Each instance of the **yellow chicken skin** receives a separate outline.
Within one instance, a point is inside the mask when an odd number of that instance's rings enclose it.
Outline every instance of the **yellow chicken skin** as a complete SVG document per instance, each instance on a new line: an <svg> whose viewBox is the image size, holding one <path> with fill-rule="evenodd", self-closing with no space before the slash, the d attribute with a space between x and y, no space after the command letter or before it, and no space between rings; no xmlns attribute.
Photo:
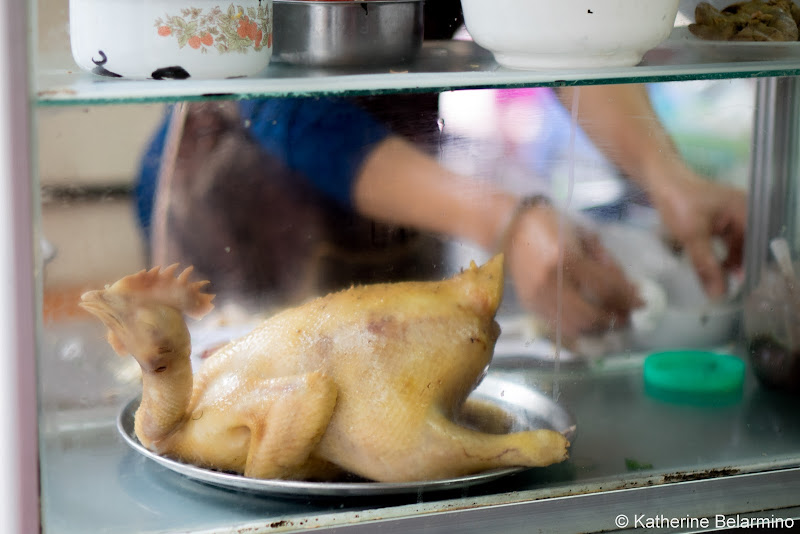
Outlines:
<svg viewBox="0 0 800 534"><path fill-rule="evenodd" d="M142 401L135 418L136 437L150 450L200 466L241 473L254 478L327 479L341 470L380 482L418 481L454 477L506 466L544 466L565 460L569 443L562 434L547 429L496 435L473 430L454 422L469 395L485 374L500 330L494 318L503 290L503 258L500 254L481 267L475 265L448 280L437 282L406 282L353 287L278 313L247 335L224 346L207 359L193 376L191 368L189 333L183 315L198 318L211 309L211 296L201 292L206 282L188 283L190 268L175 277L176 266L141 272L124 278L105 289L83 294L81 305L107 325L109 342L119 354L133 354L143 370Z"/></svg>

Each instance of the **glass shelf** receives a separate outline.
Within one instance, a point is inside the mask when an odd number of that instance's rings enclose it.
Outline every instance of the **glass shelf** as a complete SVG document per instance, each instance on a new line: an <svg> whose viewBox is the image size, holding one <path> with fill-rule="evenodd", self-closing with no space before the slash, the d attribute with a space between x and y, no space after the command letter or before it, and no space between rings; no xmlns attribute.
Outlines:
<svg viewBox="0 0 800 534"><path fill-rule="evenodd" d="M48 497L41 507L46 531L62 534L101 532L153 534L197 532L208 534L278 531L359 526L366 532L432 532L441 520L444 532L460 531L453 525L473 522L468 532L507 532L516 520L531 521L531 506L543 506L536 515L538 528L568 532L613 529L613 517L624 512L681 517L706 517L705 503L716 514L724 514L744 493L749 509L769 509L794 504L800 483L796 470L800 467L800 398L761 389L749 369L741 399L730 404L696 405L664 400L647 392L642 377L643 354L612 355L596 365L573 364L567 375L553 369L549 363L513 354L499 355L493 364L492 375L550 393L558 382L560 402L578 421L577 436L566 464L529 470L482 485L441 492L428 492L398 496L276 499L263 494L219 489L167 470L124 444L113 423L119 408L140 389L136 382L120 382L123 359L104 366L109 354L99 323L77 320L48 325L43 344L42 484ZM96 370L95 384L79 393L63 386L84 379L87 368ZM761 492L753 476L767 472L772 480ZM60 351L81 347L79 360L65 360ZM646 490L624 495L627 502L611 502L619 490ZM394 529L369 524L376 519L399 522ZM710 479L715 477L731 483L722 493ZM661 497L672 487L677 500ZM773 517L790 517L789 512L775 511ZM564 503L580 497L582 505ZM502 510L492 519L493 508Z"/></svg>
<svg viewBox="0 0 800 534"><path fill-rule="evenodd" d="M800 42L777 48L759 48L760 43L751 43L742 55L742 45L729 49L725 45L729 43L689 42L675 30L674 36L647 54L641 64L635 67L553 71L518 71L499 67L490 53L469 41L431 41L425 43L418 59L412 64L397 70L385 69L378 71L336 71L304 68L272 63L261 76L226 80L139 81L108 79L82 72L68 60L43 57L39 62L35 101L41 106L160 102L217 98L244 98L269 96L344 95L414 92L507 87L576 85L786 76L800 75Z"/></svg>

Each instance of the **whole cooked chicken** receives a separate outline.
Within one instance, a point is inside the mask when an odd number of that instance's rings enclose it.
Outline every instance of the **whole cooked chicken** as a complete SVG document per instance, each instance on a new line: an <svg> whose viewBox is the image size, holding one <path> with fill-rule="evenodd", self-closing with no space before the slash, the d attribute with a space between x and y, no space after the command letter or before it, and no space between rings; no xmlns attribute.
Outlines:
<svg viewBox="0 0 800 534"><path fill-rule="evenodd" d="M191 267L176 276L177 266L152 269L125 277L108 287L83 294L81 305L108 326L108 341L118 354L132 354L142 368L142 400L135 417L135 433L143 445L157 453L200 466L262 478L326 480L344 471L382 482L417 481L459 476L502 466L543 466L565 460L569 443L561 433L545 429L504 434L486 433L457 423L464 411L485 411L488 418L493 416L489 407L464 402L486 372L500 328L493 319L503 292L503 258L499 255L480 267L474 265L446 281L364 285L333 293L274 315L247 335L218 349L193 375L190 358L190 337L184 316L199 318L212 308L212 296L202 292L207 282L189 282Z"/></svg>

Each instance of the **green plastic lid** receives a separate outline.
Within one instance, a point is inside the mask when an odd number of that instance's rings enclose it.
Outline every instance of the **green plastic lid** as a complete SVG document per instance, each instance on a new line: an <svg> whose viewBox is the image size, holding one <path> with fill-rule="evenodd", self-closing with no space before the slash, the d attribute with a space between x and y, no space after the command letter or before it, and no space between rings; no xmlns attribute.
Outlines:
<svg viewBox="0 0 800 534"><path fill-rule="evenodd" d="M745 370L745 364L743 360L732 355L696 350L678 350L655 353L647 357L644 362L644 379L647 392L664 400L704 403L739 398L743 389Z"/></svg>

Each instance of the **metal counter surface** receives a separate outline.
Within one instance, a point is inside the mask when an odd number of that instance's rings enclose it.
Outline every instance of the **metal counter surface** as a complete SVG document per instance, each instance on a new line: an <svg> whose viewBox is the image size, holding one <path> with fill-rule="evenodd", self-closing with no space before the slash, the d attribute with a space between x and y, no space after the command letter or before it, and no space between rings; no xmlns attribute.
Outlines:
<svg viewBox="0 0 800 534"><path fill-rule="evenodd" d="M474 516L482 511L500 528L500 518L515 518L521 529L531 527L523 519L537 508L537 528L568 530L569 514L583 509L583 517L574 516L573 530L585 530L589 520L596 530L614 529L615 506L644 510L657 499L673 498L673 512L696 516L800 506L800 399L763 390L748 373L742 398L721 406L698 406L662 401L647 395L641 376L642 355L616 356L587 365L563 364L555 374L552 365L521 358L498 358L492 372L506 379L531 384L556 397L577 419L577 436L567 463L543 469L531 469L490 483L456 491L385 498L311 499L282 499L225 490L199 483L167 470L130 449L118 434L114 422L120 407L139 389L135 381L125 380L127 361L114 355L105 346L101 329L79 322L48 327L42 343L40 367L40 448L43 528L45 533L284 532L326 527L367 532L381 524L388 531L436 531L436 525L460 523L488 528ZM585 506L590 498L603 506L596 511ZM765 472L774 478L769 485L762 476Z"/></svg>

